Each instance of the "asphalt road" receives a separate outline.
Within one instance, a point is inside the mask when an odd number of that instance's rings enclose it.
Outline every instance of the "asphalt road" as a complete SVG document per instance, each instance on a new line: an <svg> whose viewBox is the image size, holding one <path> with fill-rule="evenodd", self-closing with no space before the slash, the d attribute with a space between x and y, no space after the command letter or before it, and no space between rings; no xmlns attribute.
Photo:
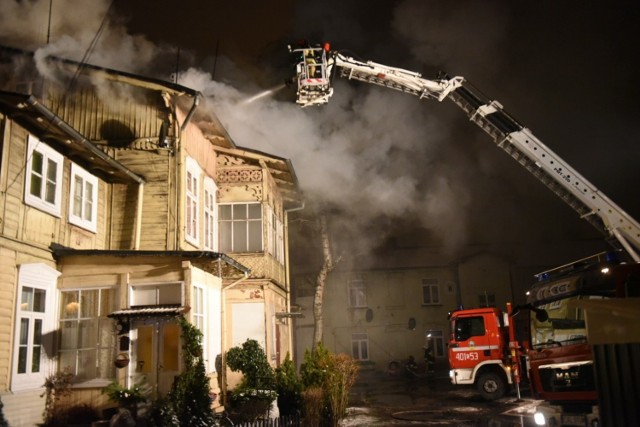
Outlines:
<svg viewBox="0 0 640 427"><path fill-rule="evenodd" d="M361 371L355 385L351 390L347 416L340 425L345 427L360 426L374 427L391 426L416 426L421 425L444 426L533 427L533 410L537 402L531 398L528 388L521 388L519 400L515 391L504 398L493 402L489 402L480 397L473 387L451 385L447 377L405 379L401 377L395 377L375 371Z"/></svg>

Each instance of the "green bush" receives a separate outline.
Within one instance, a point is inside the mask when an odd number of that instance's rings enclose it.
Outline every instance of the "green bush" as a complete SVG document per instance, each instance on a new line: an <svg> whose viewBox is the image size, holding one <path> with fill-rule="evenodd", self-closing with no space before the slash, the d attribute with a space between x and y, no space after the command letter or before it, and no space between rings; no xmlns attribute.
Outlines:
<svg viewBox="0 0 640 427"><path fill-rule="evenodd" d="M181 328L183 342L183 371L176 379L168 396L168 400L172 401L175 414L181 426L207 426L213 424L213 411L211 407L210 391L210 381L207 375L203 358L202 343L202 332L196 327L188 322L184 317L179 317L179 324Z"/></svg>
<svg viewBox="0 0 640 427"><path fill-rule="evenodd" d="M302 381L305 387L304 404L306 416L316 416L318 401L322 401L321 418L330 420L331 425L338 426L339 420L344 417L348 403L348 394L357 377L358 368L357 361L345 354L334 355L319 342L315 350L305 352L304 362L301 366L300 370ZM322 398L318 399L317 392L305 393L318 388L322 389Z"/></svg>
<svg viewBox="0 0 640 427"><path fill-rule="evenodd" d="M311 351L307 349L304 356L304 361L300 368L300 375L305 388L316 386L322 387L328 375L331 364L332 355L330 351L323 346L322 343L318 343L315 350Z"/></svg>
<svg viewBox="0 0 640 427"><path fill-rule="evenodd" d="M184 426L195 427L206 427L214 424L214 415L211 406L209 378L206 373L202 352L202 333L195 326L191 324L183 317L179 317L178 322L181 329L183 344L182 360L183 366L181 374L176 377L171 389L166 398L160 400L152 406L147 424L151 426L174 427Z"/></svg>
<svg viewBox="0 0 640 427"><path fill-rule="evenodd" d="M230 413L235 422L252 421L266 414L270 407L271 403L276 397L276 383L274 370L269 364L265 352L256 340L248 339L239 347L233 347L226 354L226 363L232 371L239 371L243 373L242 381L230 394Z"/></svg>
<svg viewBox="0 0 640 427"><path fill-rule="evenodd" d="M301 380L296 370L295 365L291 359L288 352L284 361L280 367L276 368L275 373L276 390L278 397L278 405L281 415L289 415L297 413L301 410L302 400L301 394L303 387Z"/></svg>
<svg viewBox="0 0 640 427"><path fill-rule="evenodd" d="M264 390L274 390L275 378L273 368L269 365L266 354L260 345L256 340L248 339L242 345L242 347L234 347L229 350L226 355L226 363L232 371L239 371L243 373L242 388L248 388Z"/></svg>

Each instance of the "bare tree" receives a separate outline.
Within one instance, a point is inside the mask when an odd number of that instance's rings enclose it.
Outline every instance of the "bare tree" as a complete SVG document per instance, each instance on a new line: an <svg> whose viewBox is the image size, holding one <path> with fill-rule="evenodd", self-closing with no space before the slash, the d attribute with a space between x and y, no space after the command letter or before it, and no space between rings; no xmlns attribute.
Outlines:
<svg viewBox="0 0 640 427"><path fill-rule="evenodd" d="M322 342L323 332L323 299L325 284L328 275L335 267L340 260L341 256L339 256L334 260L331 244L330 235L327 222L327 218L325 214L321 214L318 219L318 226L321 242L323 258L323 264L317 276L315 284L315 289L313 305L314 324L313 351L319 342Z"/></svg>

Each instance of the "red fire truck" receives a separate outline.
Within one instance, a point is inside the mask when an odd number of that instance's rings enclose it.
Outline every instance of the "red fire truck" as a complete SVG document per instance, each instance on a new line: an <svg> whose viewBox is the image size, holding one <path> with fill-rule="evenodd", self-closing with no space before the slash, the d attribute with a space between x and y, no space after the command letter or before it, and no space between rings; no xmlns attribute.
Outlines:
<svg viewBox="0 0 640 427"><path fill-rule="evenodd" d="M518 387L522 370L527 376L534 396L548 403L538 407L540 425L567 425L589 426L598 424L597 393L591 346L588 341L584 310L579 301L640 296L640 263L623 263L619 251L594 255L537 275L539 280L528 292L526 305L513 308L508 304L506 314L496 308L463 309L452 312L450 316L451 332L449 347L450 377L453 384L473 384L486 399L497 399L504 396L511 385ZM516 337L515 320L517 316L530 314L529 332L522 337Z"/></svg>

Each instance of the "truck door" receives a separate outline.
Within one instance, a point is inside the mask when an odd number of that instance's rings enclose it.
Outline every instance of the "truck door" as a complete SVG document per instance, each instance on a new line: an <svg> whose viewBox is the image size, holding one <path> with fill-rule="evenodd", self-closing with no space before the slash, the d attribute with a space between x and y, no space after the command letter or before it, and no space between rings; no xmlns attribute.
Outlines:
<svg viewBox="0 0 640 427"><path fill-rule="evenodd" d="M449 344L449 359L453 369L472 369L481 362L490 358L492 349L498 350L498 342L492 343L492 336L487 329L487 316L477 315L464 316L452 318L452 333L451 340Z"/></svg>

